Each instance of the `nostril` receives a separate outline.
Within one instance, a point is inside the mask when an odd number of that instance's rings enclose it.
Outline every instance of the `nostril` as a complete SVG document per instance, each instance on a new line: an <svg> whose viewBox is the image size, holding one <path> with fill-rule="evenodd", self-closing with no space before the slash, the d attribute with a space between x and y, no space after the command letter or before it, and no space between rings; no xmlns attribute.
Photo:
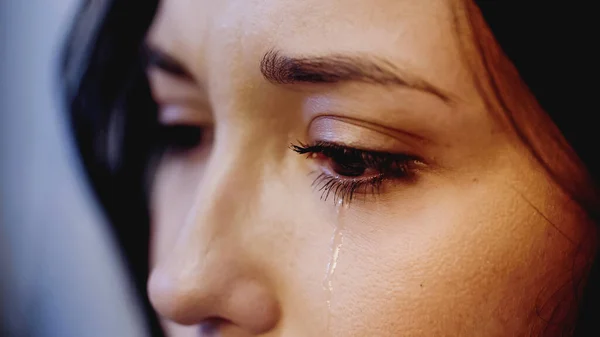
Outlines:
<svg viewBox="0 0 600 337"><path fill-rule="evenodd" d="M230 322L221 318L215 317L206 320L199 325L199 336L206 337L215 336L218 332L220 327L225 324L229 324Z"/></svg>

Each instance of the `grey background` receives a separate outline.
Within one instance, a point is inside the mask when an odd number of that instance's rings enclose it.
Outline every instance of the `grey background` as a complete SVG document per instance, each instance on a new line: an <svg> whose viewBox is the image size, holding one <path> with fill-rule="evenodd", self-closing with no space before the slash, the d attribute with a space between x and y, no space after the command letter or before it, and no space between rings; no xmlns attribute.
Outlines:
<svg viewBox="0 0 600 337"><path fill-rule="evenodd" d="M95 204L78 165L74 147L70 141L58 86L57 71L59 51L72 16L80 2L73 0L0 0L0 310L0 336L102 336L147 336L136 302L130 293L130 285L109 234L105 229L99 210Z"/></svg>

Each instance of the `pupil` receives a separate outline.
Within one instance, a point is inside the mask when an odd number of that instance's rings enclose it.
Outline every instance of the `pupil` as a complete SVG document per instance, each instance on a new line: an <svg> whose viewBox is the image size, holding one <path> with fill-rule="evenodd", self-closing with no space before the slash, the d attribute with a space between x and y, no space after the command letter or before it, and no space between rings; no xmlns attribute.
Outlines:
<svg viewBox="0 0 600 337"><path fill-rule="evenodd" d="M367 168L363 164L359 162L346 160L347 161L339 160L341 161L332 160L331 166L333 171L338 174L343 176L352 177L356 177L360 176L364 174Z"/></svg>

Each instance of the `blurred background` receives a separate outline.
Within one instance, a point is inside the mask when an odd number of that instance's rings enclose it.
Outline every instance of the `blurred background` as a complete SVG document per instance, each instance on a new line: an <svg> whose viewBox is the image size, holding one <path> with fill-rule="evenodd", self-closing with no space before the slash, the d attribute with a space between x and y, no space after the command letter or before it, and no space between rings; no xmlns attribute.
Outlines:
<svg viewBox="0 0 600 337"><path fill-rule="evenodd" d="M131 293L131 284L99 210L95 204L76 156L76 151L69 134L58 78L61 49L73 15L82 2L74 0L0 0L0 336L7 337L19 336L146 336L147 332L136 300ZM87 0L88 4L99 1Z"/></svg>

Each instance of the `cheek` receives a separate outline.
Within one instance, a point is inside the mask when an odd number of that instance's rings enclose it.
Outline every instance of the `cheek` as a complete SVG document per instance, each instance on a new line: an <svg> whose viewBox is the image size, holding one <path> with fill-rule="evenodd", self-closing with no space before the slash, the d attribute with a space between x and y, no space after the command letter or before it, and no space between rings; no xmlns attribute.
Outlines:
<svg viewBox="0 0 600 337"><path fill-rule="evenodd" d="M379 228L367 230L353 227L347 231L337 267L333 300L333 312L344 312L335 318L339 335L396 335L400 332L406 335L460 335L465 331L481 331L482 336L500 332L511 335L542 324L536 310L544 306L547 315L566 297L572 296L567 286L561 294L561 287L571 280L575 247L512 190L501 184L491 186L482 184L460 189L448 187L431 188L427 195L404 200L404 210L388 211L389 216L382 217L380 212L362 217L360 223L373 225ZM421 203L429 207L420 207Z"/></svg>
<svg viewBox="0 0 600 337"><path fill-rule="evenodd" d="M516 335L542 323L535 310L543 306L550 314L572 287L560 288L570 280L575 247L513 190L503 183L506 179L481 179L477 182L428 181L378 201L357 202L346 209L319 200L319 193L312 190L305 174L297 175L295 160L288 165L266 173L263 179L255 179L245 165L236 175L248 175L244 185L238 185L236 195L244 192L243 199L250 211L232 228L241 259L251 257L260 267L261 275L269 279L288 318L284 329L308 332L303 335L323 335L322 327L327 327L333 336L398 336L472 335ZM158 171L153 196L153 233L152 254L154 260L167 256L175 245L198 196L206 158L184 160L166 160ZM238 202L231 212L242 212L242 204ZM206 175L206 181L215 180L213 172ZM307 328L305 322L315 323Z"/></svg>
<svg viewBox="0 0 600 337"><path fill-rule="evenodd" d="M203 167L202 160L196 160L192 158L185 160L165 158L157 170L151 196L151 216L152 220L151 227L151 260L152 264L169 252L177 240L181 227L185 225L187 216L194 206L195 196L203 174Z"/></svg>

